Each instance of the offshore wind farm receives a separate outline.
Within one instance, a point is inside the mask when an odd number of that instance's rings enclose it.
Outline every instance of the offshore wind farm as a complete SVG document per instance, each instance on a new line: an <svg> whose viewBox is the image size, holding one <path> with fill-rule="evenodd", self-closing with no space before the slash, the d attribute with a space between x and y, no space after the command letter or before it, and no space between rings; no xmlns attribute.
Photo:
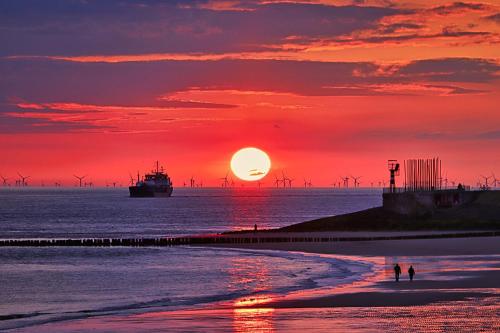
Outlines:
<svg viewBox="0 0 500 333"><path fill-rule="evenodd" d="M225 333L336 332L500 332L500 154L500 112L499 1L273 0L108 0L0 1L0 324L1 332L220 332Z"/></svg>

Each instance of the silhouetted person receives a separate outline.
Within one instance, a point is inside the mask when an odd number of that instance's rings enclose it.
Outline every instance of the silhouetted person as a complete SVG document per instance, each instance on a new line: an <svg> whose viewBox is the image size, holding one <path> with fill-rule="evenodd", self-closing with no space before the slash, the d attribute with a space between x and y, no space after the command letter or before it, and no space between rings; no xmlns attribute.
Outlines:
<svg viewBox="0 0 500 333"><path fill-rule="evenodd" d="M401 270L400 266L396 263L395 267L394 265L395 280L398 281L399 281L400 273L401 275Z"/></svg>
<svg viewBox="0 0 500 333"><path fill-rule="evenodd" d="M257 232L257 224L255 224L254 227L254 232Z"/></svg>
<svg viewBox="0 0 500 333"><path fill-rule="evenodd" d="M414 274L415 276L415 271L413 267L411 265L409 269L408 268L408 272L410 279L411 282L413 279Z"/></svg>

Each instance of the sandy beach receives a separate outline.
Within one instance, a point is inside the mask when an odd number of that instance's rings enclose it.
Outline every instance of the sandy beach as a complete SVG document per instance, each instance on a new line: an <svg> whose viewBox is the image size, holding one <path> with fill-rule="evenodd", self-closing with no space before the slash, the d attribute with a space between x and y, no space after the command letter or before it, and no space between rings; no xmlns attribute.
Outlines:
<svg viewBox="0 0 500 333"><path fill-rule="evenodd" d="M498 237L475 237L473 238L451 238L342 242L314 242L242 244L237 247L250 249L296 251L321 254L344 255L360 260L364 257L373 257L384 258L384 267L378 272L366 292L366 286L337 294L321 297L277 301L267 304L273 308L294 307L315 307L402 306L421 305L437 302L462 300L472 297L484 297L499 296L500 286L500 246ZM394 232L362 233L324 232L326 233L282 233L282 236L299 237L352 237L356 235L366 237L374 237L383 235L395 236L409 233ZM415 281L409 282L406 271L410 263L421 260L422 264L416 264L416 269L424 270L425 274L417 277ZM402 281L396 283L392 277L392 265L397 262L403 267ZM484 267L468 268L469 261L490 262ZM437 260L429 260L429 257L442 258ZM424 231L412 234L424 234ZM453 264L449 261L453 258Z"/></svg>
<svg viewBox="0 0 500 333"><path fill-rule="evenodd" d="M357 261L365 261L373 263L372 272L360 279L333 287L324 286L316 289L297 292L286 295L258 295L229 302L213 303L196 309L161 311L123 315L110 315L61 322L38 326L37 332L66 331L86 332L94 330L123 332L168 330L174 332L198 331L237 332L267 332L280 331L299 332L309 328L321 332L339 332L354 329L364 332L382 331L395 332L406 330L427 331L488 332L500 330L498 315L500 308L500 250L497 237L477 237L473 238L457 238L375 241L324 243L311 242L244 244L238 245L239 249L261 250L297 251ZM394 281L392 267L397 261L404 271L399 282ZM407 270L411 263L417 271L415 281L408 281Z"/></svg>

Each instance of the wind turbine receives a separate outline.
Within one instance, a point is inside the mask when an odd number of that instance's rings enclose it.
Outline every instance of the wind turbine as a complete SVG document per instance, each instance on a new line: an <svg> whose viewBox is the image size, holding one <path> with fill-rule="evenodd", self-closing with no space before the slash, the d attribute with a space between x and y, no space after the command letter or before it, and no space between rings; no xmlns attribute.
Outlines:
<svg viewBox="0 0 500 333"><path fill-rule="evenodd" d="M282 170L282 180L281 180L283 184L283 187L286 188L286 185L288 181L289 187L293 186L292 185L292 181L295 179L291 179L285 176L284 170Z"/></svg>
<svg viewBox="0 0 500 333"><path fill-rule="evenodd" d="M492 179L493 177L492 184L493 188L497 188L498 182L499 184L500 179L497 179L494 173L492 171Z"/></svg>
<svg viewBox="0 0 500 333"><path fill-rule="evenodd" d="M130 186L134 186L134 178L130 172L129 173Z"/></svg>
<svg viewBox="0 0 500 333"><path fill-rule="evenodd" d="M347 177L340 177L343 182L343 186L346 188L350 187L349 186L349 178L350 180L349 176L345 176Z"/></svg>
<svg viewBox="0 0 500 333"><path fill-rule="evenodd" d="M486 176L481 175L481 176L485 181L485 188L487 189L489 188L489 184L488 182L491 177L492 179L492 176L491 175L486 177Z"/></svg>
<svg viewBox="0 0 500 333"><path fill-rule="evenodd" d="M339 188L340 190L341 186L341 182L339 181L337 182L336 180L335 182L331 184L334 188ZM343 180L342 176L341 179Z"/></svg>
<svg viewBox="0 0 500 333"><path fill-rule="evenodd" d="M87 177L87 175L82 176L72 175L79 180L79 187L82 187L82 180L86 178L84 177Z"/></svg>
<svg viewBox="0 0 500 333"><path fill-rule="evenodd" d="M222 187L225 188L229 187L229 183L228 178L229 172L227 172L225 176L225 177L219 179L222 180L223 180Z"/></svg>
<svg viewBox="0 0 500 333"><path fill-rule="evenodd" d="M360 182L359 181L360 177L361 179L362 177L363 176L355 177L351 175L351 177L354 181L354 186L355 188L359 187Z"/></svg>
<svg viewBox="0 0 500 333"><path fill-rule="evenodd" d="M30 176L25 176L21 175L18 171L18 175L19 175L21 179L19 183L21 187L22 186L26 186L28 185L26 181L26 179L30 178Z"/></svg>
<svg viewBox="0 0 500 333"><path fill-rule="evenodd" d="M0 175L0 179L1 177L3 181L3 185L4 187L9 186L8 182L7 184L8 178L4 177Z"/></svg>
<svg viewBox="0 0 500 333"><path fill-rule="evenodd" d="M278 188L281 181L276 175L275 173L275 182L276 188Z"/></svg>

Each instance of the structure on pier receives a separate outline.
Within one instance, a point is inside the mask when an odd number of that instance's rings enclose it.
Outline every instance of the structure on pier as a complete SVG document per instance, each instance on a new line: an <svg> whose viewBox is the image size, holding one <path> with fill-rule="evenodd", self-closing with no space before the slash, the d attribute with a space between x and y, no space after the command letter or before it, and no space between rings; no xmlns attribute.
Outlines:
<svg viewBox="0 0 500 333"><path fill-rule="evenodd" d="M404 161L404 174L405 178L404 185L405 191L432 191L441 189L442 181L441 171L442 167L441 160L438 158L434 158L430 159L411 159Z"/></svg>
<svg viewBox="0 0 500 333"><path fill-rule="evenodd" d="M459 183L457 187L451 188L443 187L442 166L442 161L438 158L433 158L429 159L410 159L403 162L403 168L404 182L402 187L396 187L395 176L399 176L400 164L395 160L388 160L388 168L390 172L390 187L384 189L383 198L383 206L385 210L409 216L424 216L433 215L437 210L458 207L478 200L487 191L471 191L470 187ZM500 203L500 191L488 191L490 196L495 196Z"/></svg>

